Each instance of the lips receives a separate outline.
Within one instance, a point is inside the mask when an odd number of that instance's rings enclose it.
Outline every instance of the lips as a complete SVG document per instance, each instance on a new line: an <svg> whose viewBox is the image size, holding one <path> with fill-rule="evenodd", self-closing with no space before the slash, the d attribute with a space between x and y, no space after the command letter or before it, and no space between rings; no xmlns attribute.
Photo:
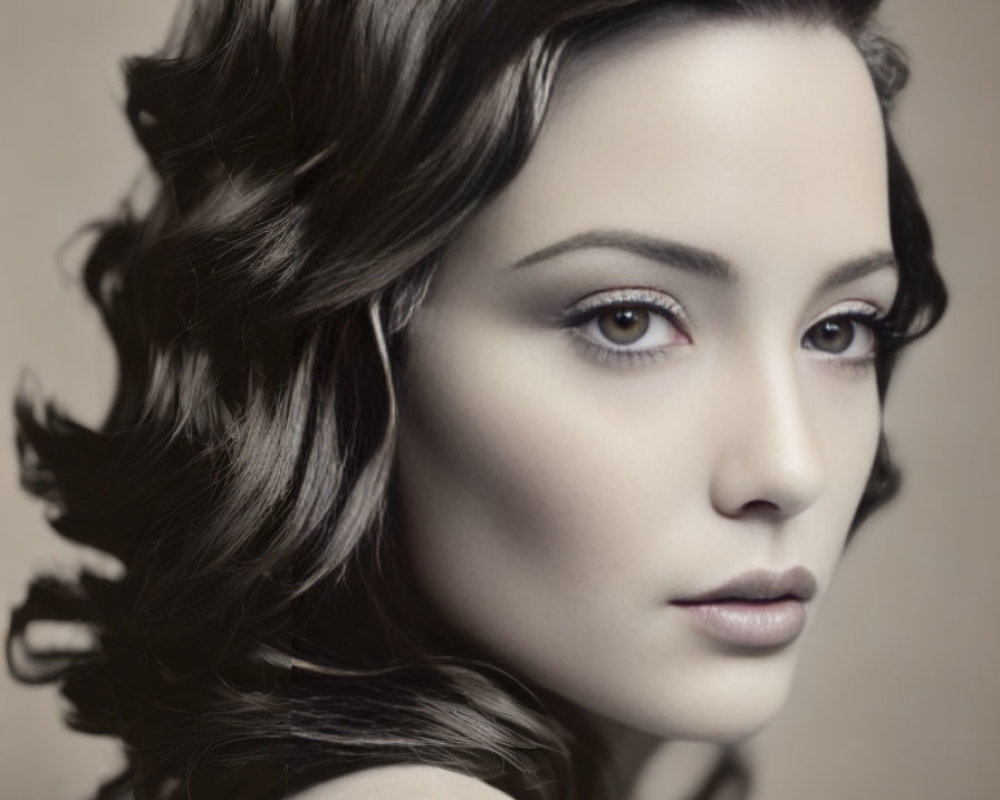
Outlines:
<svg viewBox="0 0 1000 800"><path fill-rule="evenodd" d="M797 567L781 573L758 570L748 572L708 592L673 602L680 604L690 604L707 603L730 600L752 602L772 601L784 598L796 599L804 602L810 600L815 594L817 587L815 578L810 571L802 567Z"/></svg>
<svg viewBox="0 0 1000 800"><path fill-rule="evenodd" d="M806 624L805 604L816 594L817 586L814 576L802 566L780 573L759 570L748 572L708 592L672 601L671 605L683 611L698 628L712 637L730 645L748 648L778 647L786 645L798 638Z"/></svg>

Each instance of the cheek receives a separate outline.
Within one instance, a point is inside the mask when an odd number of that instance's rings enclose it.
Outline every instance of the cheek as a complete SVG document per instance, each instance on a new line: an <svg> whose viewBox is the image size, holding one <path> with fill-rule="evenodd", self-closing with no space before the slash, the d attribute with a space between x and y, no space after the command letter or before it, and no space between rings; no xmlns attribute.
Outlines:
<svg viewBox="0 0 1000 800"><path fill-rule="evenodd" d="M831 575L838 562L852 522L872 471L882 427L882 412L873 375L860 376L852 381L826 374L820 374L807 383L807 399L816 410L816 432L826 466L827 479L824 492L809 514L816 533L806 539L818 563L828 564ZM827 586L830 578L827 574L821 582Z"/></svg>
<svg viewBox="0 0 1000 800"><path fill-rule="evenodd" d="M490 365L490 371L464 370L448 357L421 364L420 380L411 381L400 424L399 467L405 522L418 549L415 555L433 573L443 573L451 584L480 566L492 575L505 568L504 580L524 583L524 589L537 586L540 572L552 579L586 571L597 558L607 565L609 532L615 521L601 507L603 498L617 497L616 507L635 499L641 492L646 459L629 448L629 420L610 417L568 390L569 384L550 368L532 364L532 349L512 346L501 352L480 353L479 362ZM447 564L433 561L443 555Z"/></svg>
<svg viewBox="0 0 1000 800"><path fill-rule="evenodd" d="M872 370L847 380L837 376L821 375L809 388L811 403L820 410L822 423L818 431L829 467L828 491L842 500L847 497L859 497L868 478L877 448L882 422L882 411Z"/></svg>
<svg viewBox="0 0 1000 800"><path fill-rule="evenodd" d="M642 604L662 591L648 565L650 553L664 544L663 530L649 521L662 518L669 492L693 493L680 487L684 470L667 458L658 462L643 415L626 413L614 399L589 390L562 368L547 346L521 346L511 330L456 348L443 336L413 350L401 408L398 466L402 524L409 555L425 591L451 622L502 660L544 682L554 654L569 647L578 661L599 657L594 636L616 643ZM490 364L488 371L472 367L466 352L476 352L475 364ZM627 576L632 585L621 586L620 575ZM553 674L553 684L566 680Z"/></svg>
<svg viewBox="0 0 1000 800"><path fill-rule="evenodd" d="M769 716L781 701L794 658L792 649L772 659L738 660L720 658L665 610L667 598L734 575L762 559L759 533L714 512L709 499L709 479L737 436L762 445L746 403L736 402L727 377L694 360L637 373L601 371L566 353L561 340L541 340L536 332L451 318L437 326L414 324L407 374L400 388L400 419L397 457L403 542L418 579L437 612L497 663L585 707L657 732L726 737L721 721L739 735ZM807 564L827 586L874 458L880 415L873 379L849 380L809 361L799 374L799 386L827 472L826 490L813 506L793 520L782 560Z"/></svg>

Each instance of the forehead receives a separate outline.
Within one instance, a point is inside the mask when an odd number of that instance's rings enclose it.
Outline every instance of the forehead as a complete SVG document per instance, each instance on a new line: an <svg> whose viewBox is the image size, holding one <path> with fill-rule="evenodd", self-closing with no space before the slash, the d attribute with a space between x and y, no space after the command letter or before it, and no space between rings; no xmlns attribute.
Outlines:
<svg viewBox="0 0 1000 800"><path fill-rule="evenodd" d="M563 68L535 148L514 181L474 221L463 238L506 262L592 227L638 230L714 250L738 264L777 259L825 265L889 243L884 134L878 102L865 65L852 43L833 28L781 23L714 22L627 36L582 54Z"/></svg>

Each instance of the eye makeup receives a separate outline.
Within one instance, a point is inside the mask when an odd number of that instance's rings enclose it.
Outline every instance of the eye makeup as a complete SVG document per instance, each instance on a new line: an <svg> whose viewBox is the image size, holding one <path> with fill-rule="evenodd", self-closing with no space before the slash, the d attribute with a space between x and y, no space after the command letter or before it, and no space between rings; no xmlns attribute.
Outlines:
<svg viewBox="0 0 1000 800"><path fill-rule="evenodd" d="M562 325L586 355L601 364L616 366L644 365L657 362L678 346L690 344L686 316L680 304L671 296L656 290L645 288L624 288L593 293L577 302L566 312Z"/></svg>
<svg viewBox="0 0 1000 800"><path fill-rule="evenodd" d="M691 344L690 323L682 306L674 297L658 290L642 287L627 287L594 292L581 299L560 315L559 324L586 356L602 366L639 366L657 363L681 346ZM864 301L850 301L838 305L811 323L801 336L800 345L812 356L836 368L863 373L874 365L877 354L893 337L886 313L877 305Z"/></svg>
<svg viewBox="0 0 1000 800"><path fill-rule="evenodd" d="M864 372L873 366L877 355L887 341L893 337L884 312L876 306L861 300L839 304L809 326L801 338L802 348L834 366L856 372Z"/></svg>

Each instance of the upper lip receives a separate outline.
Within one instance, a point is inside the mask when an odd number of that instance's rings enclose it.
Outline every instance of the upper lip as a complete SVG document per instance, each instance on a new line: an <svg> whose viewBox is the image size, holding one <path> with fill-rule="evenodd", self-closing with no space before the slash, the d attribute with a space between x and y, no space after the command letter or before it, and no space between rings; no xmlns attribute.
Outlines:
<svg viewBox="0 0 1000 800"><path fill-rule="evenodd" d="M680 604L699 604L728 601L773 601L781 599L792 599L800 601L809 601L817 592L817 581L809 570L800 566L781 572L762 570L749 571L707 592L693 596L678 599L672 602Z"/></svg>

